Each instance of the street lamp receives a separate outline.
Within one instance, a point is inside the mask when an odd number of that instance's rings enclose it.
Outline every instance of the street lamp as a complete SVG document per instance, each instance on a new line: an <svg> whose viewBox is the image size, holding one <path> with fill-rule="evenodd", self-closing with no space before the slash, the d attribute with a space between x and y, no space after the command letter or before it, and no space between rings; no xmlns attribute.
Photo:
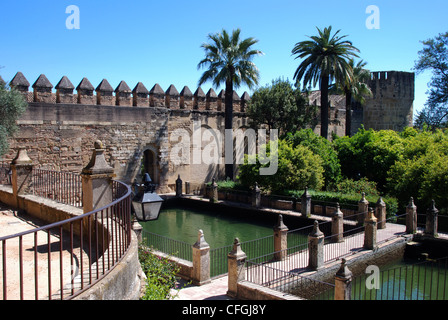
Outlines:
<svg viewBox="0 0 448 320"><path fill-rule="evenodd" d="M132 200L132 203L135 215L138 220L143 222L157 220L159 216L160 211L163 200L155 191L156 185L152 183L152 181L148 173L146 173L143 180L143 184L139 185L136 182L134 185L134 189L136 193Z"/></svg>

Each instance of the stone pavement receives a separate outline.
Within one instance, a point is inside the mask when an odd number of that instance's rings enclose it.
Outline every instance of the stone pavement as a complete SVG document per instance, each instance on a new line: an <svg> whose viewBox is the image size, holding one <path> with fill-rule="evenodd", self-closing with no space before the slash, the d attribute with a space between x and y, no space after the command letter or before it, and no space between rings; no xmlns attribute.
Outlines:
<svg viewBox="0 0 448 320"><path fill-rule="evenodd" d="M179 280L177 288L182 288L179 290L172 290L172 294L175 294L176 296L175 300L233 300L232 298L226 295L228 288L228 277L226 276L216 278L212 279L211 283L202 286L188 285L185 280Z"/></svg>

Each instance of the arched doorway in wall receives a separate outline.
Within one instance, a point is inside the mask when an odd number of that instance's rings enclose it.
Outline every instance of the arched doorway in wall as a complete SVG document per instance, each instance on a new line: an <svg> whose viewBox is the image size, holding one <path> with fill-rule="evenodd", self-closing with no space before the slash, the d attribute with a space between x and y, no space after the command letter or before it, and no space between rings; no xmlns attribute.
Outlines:
<svg viewBox="0 0 448 320"><path fill-rule="evenodd" d="M159 172L159 168L156 151L151 148L148 148L143 152L143 156L141 162L141 168L140 175L142 178L144 174L147 173L149 174L153 182L154 183L159 184L160 176Z"/></svg>

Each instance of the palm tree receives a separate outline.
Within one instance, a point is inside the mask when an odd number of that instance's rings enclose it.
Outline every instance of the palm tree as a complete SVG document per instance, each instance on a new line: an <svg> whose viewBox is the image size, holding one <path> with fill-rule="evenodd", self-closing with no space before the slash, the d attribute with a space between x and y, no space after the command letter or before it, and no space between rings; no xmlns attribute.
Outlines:
<svg viewBox="0 0 448 320"><path fill-rule="evenodd" d="M310 85L316 86L319 81L321 93L321 136L328 138L328 98L329 84L334 81L345 83L349 79L352 77L352 70L348 61L352 58L357 56L358 49L352 45L352 42L345 40L346 36L338 36L340 29L333 35L331 35L332 26L330 26L322 31L318 28L318 36L308 37L312 40L303 41L296 44L292 51L292 55L297 55L296 58L304 59L295 72L294 77L297 81L303 81L304 88Z"/></svg>
<svg viewBox="0 0 448 320"><path fill-rule="evenodd" d="M250 90L258 84L259 73L258 69L251 59L264 53L251 47L259 41L251 37L243 40L240 39L240 29L233 30L231 36L224 28L221 33L209 34L208 37L211 43L205 43L201 46L205 51L205 58L199 62L198 69L206 67L207 69L202 75L199 81L199 86L210 80L211 80L217 89L221 84L225 84L225 129L233 130L233 95L234 89L238 88L241 84L246 84ZM228 178L233 179L233 163L226 163L225 172Z"/></svg>
<svg viewBox="0 0 448 320"><path fill-rule="evenodd" d="M351 113L355 104L359 104L363 105L366 101L366 97L372 96L372 93L367 83L371 75L369 70L365 69L367 63L362 60L358 61L355 66L355 60L350 58L349 64L353 71L351 79L346 79L349 81L345 83L337 83L329 90L345 94L346 98L346 136L351 136L351 123L352 117Z"/></svg>

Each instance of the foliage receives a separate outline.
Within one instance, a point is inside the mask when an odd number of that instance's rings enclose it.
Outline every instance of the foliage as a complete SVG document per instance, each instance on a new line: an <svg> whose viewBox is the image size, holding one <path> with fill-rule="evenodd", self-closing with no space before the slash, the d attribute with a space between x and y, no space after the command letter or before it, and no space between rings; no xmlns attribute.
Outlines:
<svg viewBox="0 0 448 320"><path fill-rule="evenodd" d="M274 175L260 176L260 169L261 166L258 155L250 156L245 155L245 162L240 168L239 180L243 186L252 187L257 181L260 186L275 192L287 189L302 189L307 187L318 190L324 185L322 159L311 151L308 147L299 145L295 147L289 141L278 139L278 172ZM267 146L266 154L270 156L269 143ZM251 159L254 164L249 163Z"/></svg>
<svg viewBox="0 0 448 320"><path fill-rule="evenodd" d="M328 90L330 83L334 81L344 83L352 77L353 71L349 63L350 58L357 57L358 49L352 45L351 41L345 40L346 36L339 36L340 29L332 35L332 27L330 26L321 30L317 27L318 35L310 37L310 40L303 41L296 44L292 50L292 54L303 60L295 72L294 77L297 81L303 81L302 83L304 88L310 85L315 87L319 82L321 93L321 136L328 138Z"/></svg>
<svg viewBox="0 0 448 320"><path fill-rule="evenodd" d="M310 129L304 129L293 133L295 134L290 133L286 136L286 140L291 143L293 147L300 145L309 147L313 152L321 157L324 171L325 187L328 188L338 183L341 179L341 167L337 153L330 142L326 139L316 134Z"/></svg>
<svg viewBox="0 0 448 320"><path fill-rule="evenodd" d="M247 109L247 115L251 120L251 125L257 129L262 125L267 125L269 129L278 129L281 135L287 132L293 132L310 124L315 124L317 113L316 106L310 106L306 97L301 91L293 87L289 81L278 79L272 82L272 85L259 88L253 94Z"/></svg>
<svg viewBox="0 0 448 320"><path fill-rule="evenodd" d="M443 209L445 211L448 206L448 200L445 193L448 189L448 133L438 130L434 133L427 131L418 131L414 129L407 129L402 136L406 136L401 158L390 168L388 175L388 186L390 193L396 195L402 205L406 205L410 198L413 197L417 205L426 208L430 205L432 199L436 200L436 206Z"/></svg>
<svg viewBox="0 0 448 320"><path fill-rule="evenodd" d="M351 137L346 136L335 140L334 144L339 156L341 166L342 174L349 179L358 180L362 178L366 178L371 181L376 181L379 191L386 192L387 175L388 171L400 157L403 147L403 140L397 132L390 130L375 131L371 129L367 130L361 128L356 134Z"/></svg>
<svg viewBox="0 0 448 320"><path fill-rule="evenodd" d="M334 189L334 191L347 194L352 193L361 194L363 191L367 195L374 195L378 196L379 193L376 187L376 182L370 181L365 177L358 180L349 179L345 179L338 183Z"/></svg>
<svg viewBox="0 0 448 320"><path fill-rule="evenodd" d="M176 275L180 268L174 263L168 260L168 258L162 258L158 257L151 252L151 249L149 249L140 244L139 249L139 260L143 271L147 277L146 282L145 293L141 300L166 300L174 298L170 291L176 284Z"/></svg>
<svg viewBox="0 0 448 320"><path fill-rule="evenodd" d="M434 38L422 42L424 48L418 53L420 58L416 61L415 70L419 73L429 70L432 72L432 77L429 83L428 99L423 110L417 116L415 123L417 127L422 128L426 123L431 129L446 127L448 126L448 39L448 32L440 34Z"/></svg>
<svg viewBox="0 0 448 320"><path fill-rule="evenodd" d="M25 111L27 107L27 103L25 99L22 94L18 91L14 89L9 89L4 83L0 81L0 156L4 154L9 148L8 139L10 137L16 132L17 128L16 121Z"/></svg>

